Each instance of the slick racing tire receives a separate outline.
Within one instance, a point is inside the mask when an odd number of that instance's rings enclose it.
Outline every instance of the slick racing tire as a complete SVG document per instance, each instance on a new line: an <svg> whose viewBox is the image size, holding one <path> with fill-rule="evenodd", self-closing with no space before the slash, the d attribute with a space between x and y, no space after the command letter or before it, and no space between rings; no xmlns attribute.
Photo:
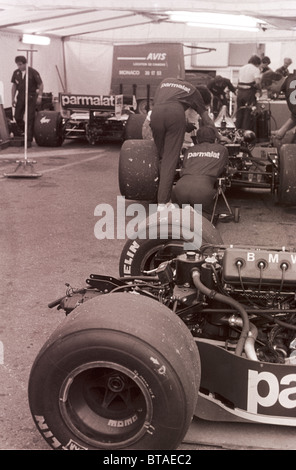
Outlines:
<svg viewBox="0 0 296 470"><path fill-rule="evenodd" d="M194 414L200 383L200 359L196 344L185 324L166 307L154 300L144 296L125 293L112 293L95 297L76 308L57 329L41 350L33 365L29 380L29 404L37 428L49 445L55 450L92 450L99 449L110 450L175 449L185 436Z"/></svg>
<svg viewBox="0 0 296 470"><path fill-rule="evenodd" d="M142 129L146 116L141 114L131 114L128 119L125 126L124 135L124 139L127 140L135 140L142 139Z"/></svg>
<svg viewBox="0 0 296 470"><path fill-rule="evenodd" d="M64 140L64 136L63 121L62 117L60 113L56 111L41 111L36 114L34 128L34 135L36 143L40 146L52 147L56 147L61 146Z"/></svg>
<svg viewBox="0 0 296 470"><path fill-rule="evenodd" d="M167 239L157 238L152 239L146 238L138 238L134 240L130 239L124 244L119 261L119 273L121 277L143 275L144 271L149 271L154 269L163 262L172 260L177 256L183 253L186 246L187 239L181 235L179 239L174 238L173 229L169 226ZM202 244L209 244L217 246L222 245L223 241L219 232L208 220L202 217ZM148 218L147 220L147 227L148 227ZM147 229L147 234L150 231Z"/></svg>
<svg viewBox="0 0 296 470"><path fill-rule="evenodd" d="M280 204L289 205L296 205L296 144L285 144L280 148L279 169L279 177L278 196L278 200Z"/></svg>
<svg viewBox="0 0 296 470"><path fill-rule="evenodd" d="M157 196L159 175L158 174L158 161L159 163L158 153L154 141L150 140L128 140L123 143L120 151L119 164L119 186L121 195L130 200L155 201Z"/></svg>

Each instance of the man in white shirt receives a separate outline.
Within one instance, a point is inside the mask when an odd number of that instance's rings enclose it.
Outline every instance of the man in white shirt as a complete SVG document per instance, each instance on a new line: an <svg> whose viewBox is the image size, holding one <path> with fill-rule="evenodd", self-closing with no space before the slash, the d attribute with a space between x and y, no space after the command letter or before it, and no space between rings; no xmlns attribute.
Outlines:
<svg viewBox="0 0 296 470"><path fill-rule="evenodd" d="M239 129L252 130L251 109L256 103L256 93L261 91L261 75L260 70L261 60L259 56L253 54L247 64L242 67L239 72L239 77L237 89L237 108L236 127Z"/></svg>

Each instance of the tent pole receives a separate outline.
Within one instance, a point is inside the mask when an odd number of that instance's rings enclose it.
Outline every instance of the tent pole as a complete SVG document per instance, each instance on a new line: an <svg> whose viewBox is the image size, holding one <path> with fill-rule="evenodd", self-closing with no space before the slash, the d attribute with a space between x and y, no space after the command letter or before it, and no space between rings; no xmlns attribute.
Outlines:
<svg viewBox="0 0 296 470"><path fill-rule="evenodd" d="M64 92L67 92L68 88L67 79L66 65L65 56L65 39L63 36L62 41L62 50L63 60L64 78Z"/></svg>

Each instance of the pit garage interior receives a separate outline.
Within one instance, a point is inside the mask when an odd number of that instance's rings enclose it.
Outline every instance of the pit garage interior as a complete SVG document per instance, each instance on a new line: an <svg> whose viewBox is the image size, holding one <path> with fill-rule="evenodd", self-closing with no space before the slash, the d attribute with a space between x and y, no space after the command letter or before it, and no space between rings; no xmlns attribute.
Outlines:
<svg viewBox="0 0 296 470"><path fill-rule="evenodd" d="M285 57L292 58L291 73L296 67L296 1L248 1L204 2L190 0L153 2L150 7L143 1L66 0L62 1L0 0L0 108L1 266L0 377L0 450L48 450L48 446L37 431L30 414L27 395L28 378L34 358L51 333L63 319L63 313L47 307L51 301L64 294L66 283L79 287L92 272L118 277L118 264L125 237L97 239L95 229L102 204L116 209L120 192L118 180L118 163L122 141L120 137L88 141L85 136L65 139L58 145L34 142L27 149L22 139L17 139L9 126L13 113L11 102L11 76L15 68L14 57L26 54L30 66L38 70L44 83L44 109L60 110L60 96L108 96L112 94L112 71L115 47L151 44L182 45L185 73L202 83L208 76L222 75L237 84L239 70L253 53L270 56L272 69L280 67ZM282 207L270 189L259 188L236 188L227 193L228 203L240 209L239 222L218 223L217 227L225 243L273 246L295 246L296 207ZM201 417L194 419L179 450L296 450L296 431L295 427L233 422L204 421ZM179 12L212 13L248 16L257 20L256 31L205 27L181 22L170 15ZM267 103L272 117L270 121L271 131L277 128L290 116L285 101ZM29 161L37 178L7 178L17 167L19 162ZM24 34L50 37L49 45L25 44L22 40ZM218 201L225 209L223 199ZM132 204L132 200L126 202L127 207Z"/></svg>

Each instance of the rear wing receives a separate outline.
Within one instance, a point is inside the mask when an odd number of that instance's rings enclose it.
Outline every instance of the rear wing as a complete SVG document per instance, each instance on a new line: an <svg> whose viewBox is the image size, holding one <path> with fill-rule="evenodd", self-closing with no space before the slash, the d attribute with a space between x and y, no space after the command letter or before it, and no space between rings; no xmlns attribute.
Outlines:
<svg viewBox="0 0 296 470"><path fill-rule="evenodd" d="M120 117L125 109L133 107L136 110L136 101L134 96L114 95L86 95L66 93L59 93L59 100L62 110L67 112L76 111L76 112L83 111L105 112L109 112L115 115L115 117Z"/></svg>

